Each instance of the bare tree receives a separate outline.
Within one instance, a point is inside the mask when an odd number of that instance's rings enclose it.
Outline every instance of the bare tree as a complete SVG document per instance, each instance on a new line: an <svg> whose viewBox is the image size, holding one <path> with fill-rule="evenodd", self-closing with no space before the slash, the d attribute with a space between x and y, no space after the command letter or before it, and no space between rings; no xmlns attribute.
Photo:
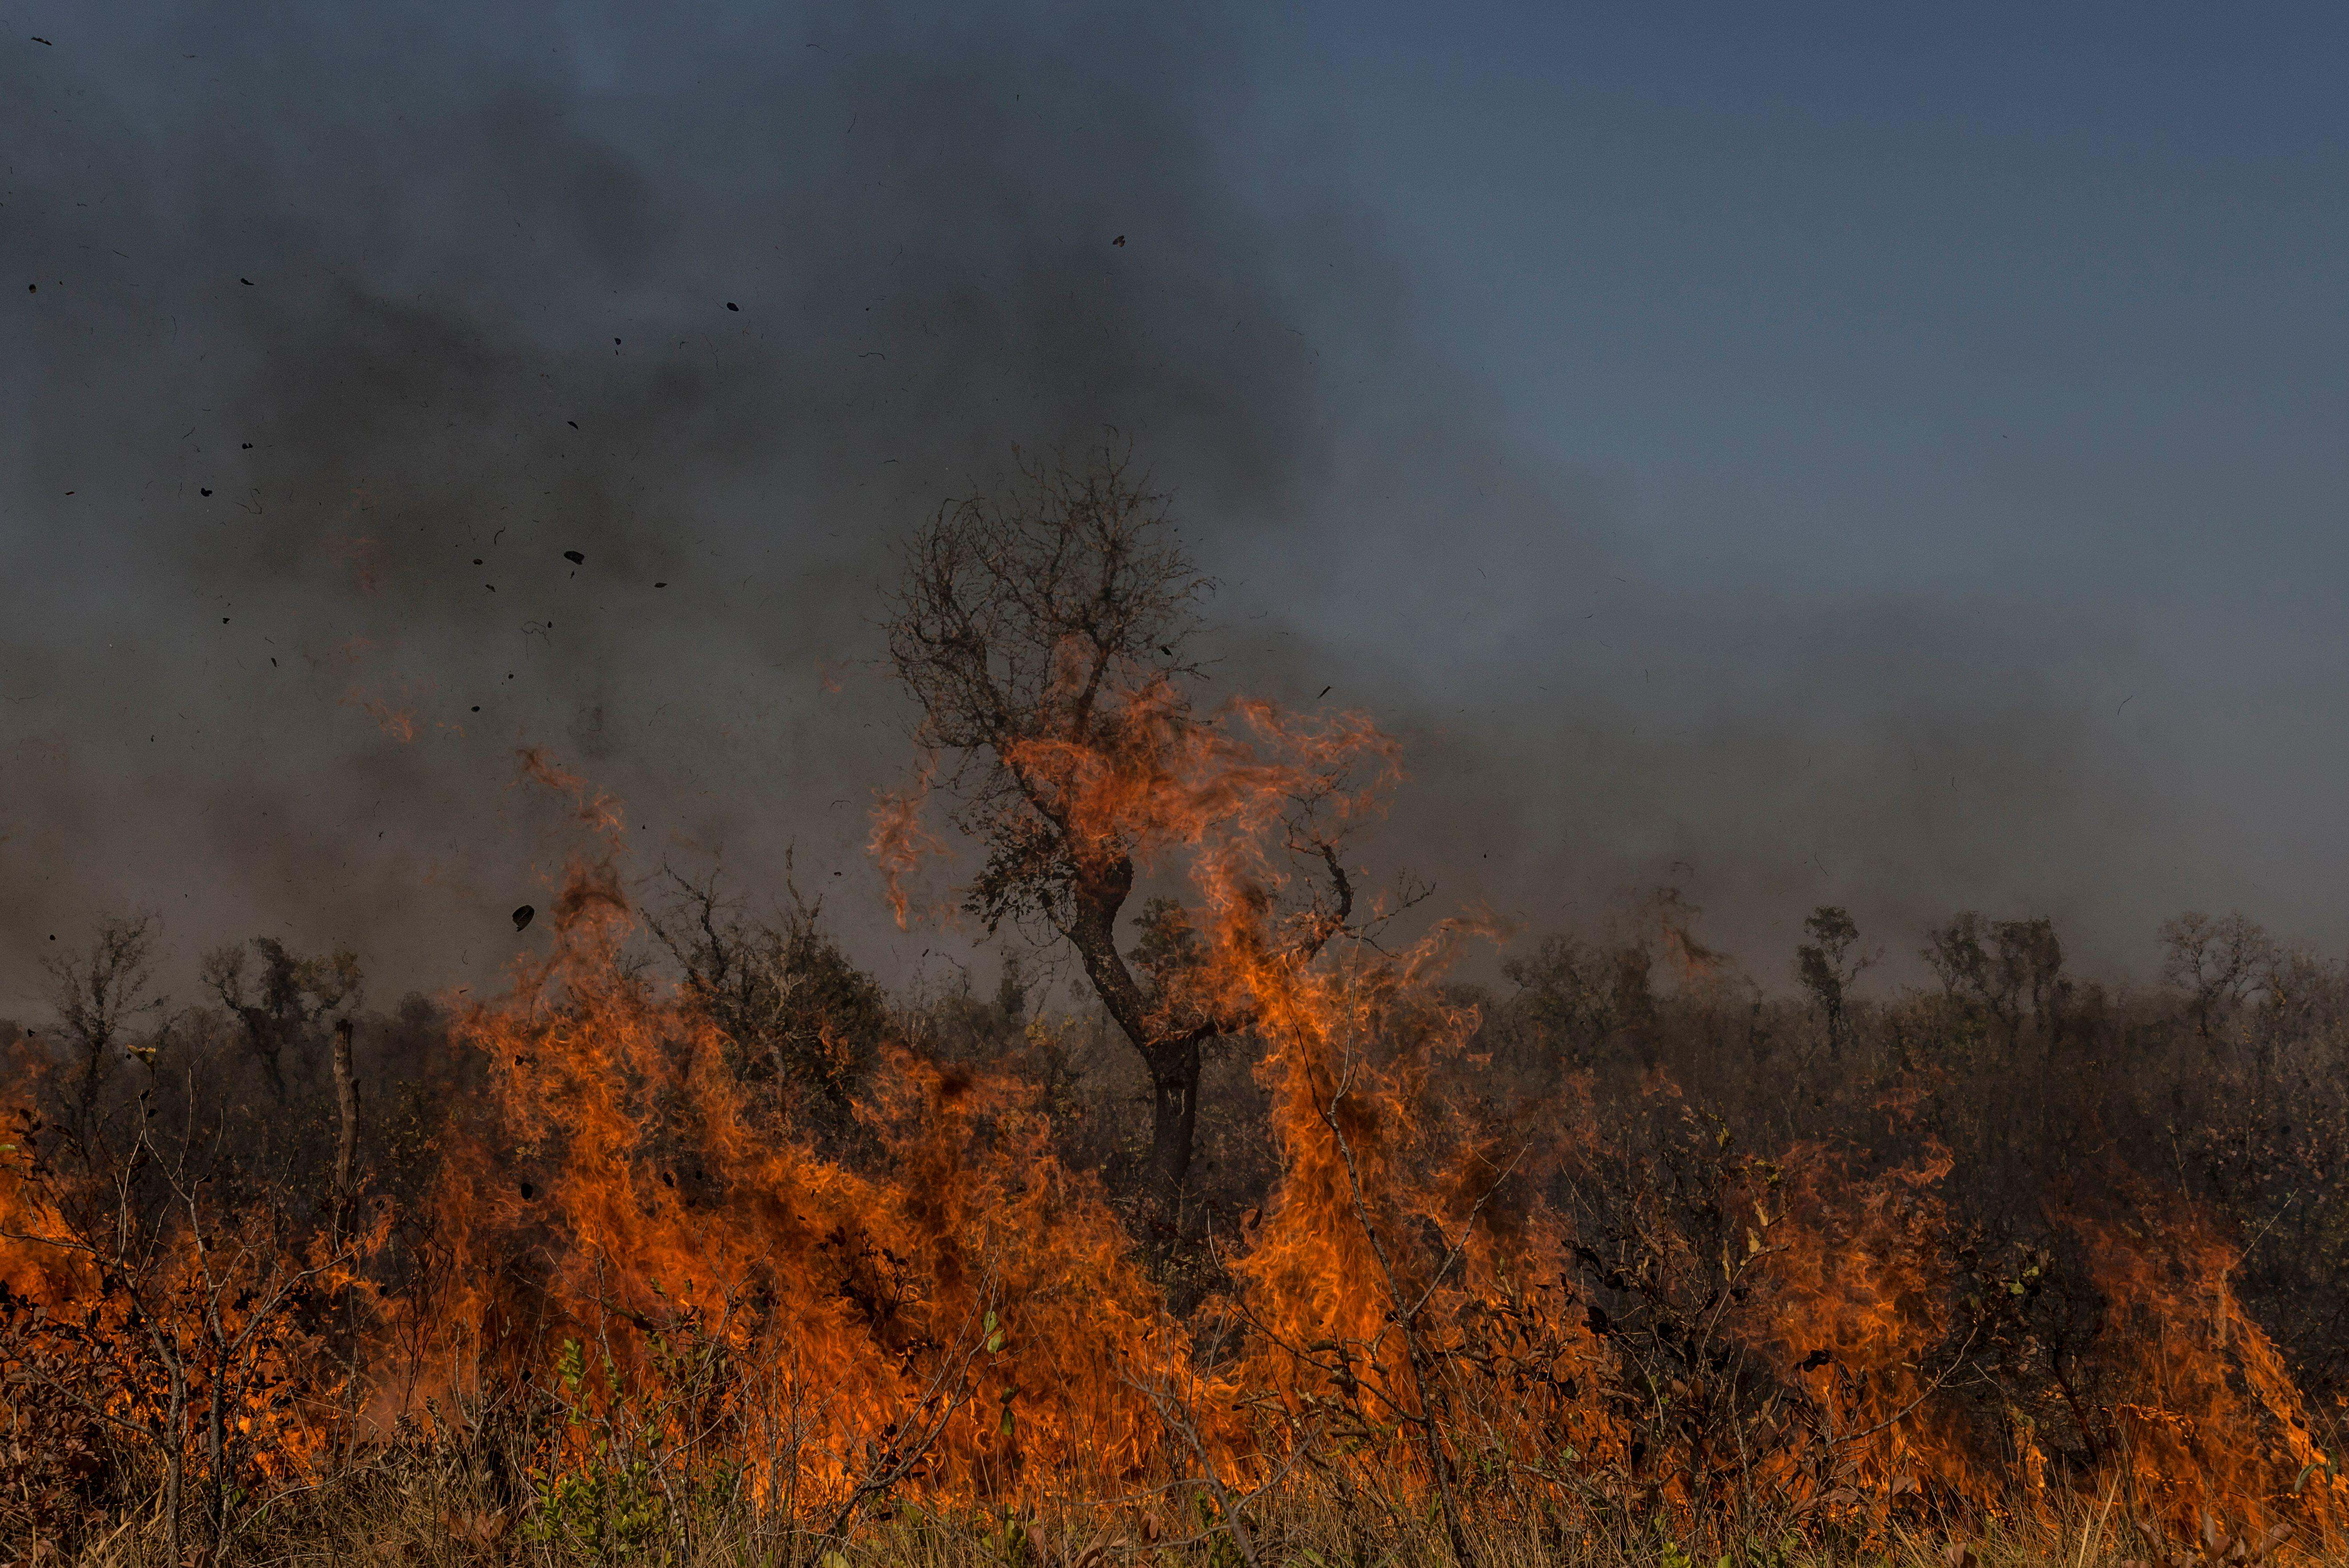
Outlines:
<svg viewBox="0 0 2349 1568"><path fill-rule="evenodd" d="M1177 983L1186 960L1176 915L1157 905L1143 935L1141 977L1119 944L1118 921L1133 892L1148 827L1090 811L1066 758L1108 757L1143 744L1172 750L1214 724L1192 706L1202 671L1188 648L1212 583L1185 553L1164 502L1114 443L1083 461L1020 459L1017 481L1000 492L947 503L912 539L886 629L895 672L923 709L918 738L947 759L944 783L957 798L955 824L985 847L985 868L966 891L966 907L994 931L1004 920L1049 929L1072 948L1106 1010L1143 1060L1154 1088L1148 1196L1164 1219L1176 1213L1192 1158L1204 1044L1251 1023L1198 1002L1199 989ZM1328 882L1299 930L1304 949L1316 949L1347 921L1352 894L1330 838L1303 803L1290 843Z"/></svg>
<svg viewBox="0 0 2349 1568"><path fill-rule="evenodd" d="M2199 1037L2209 1040L2215 1020L2242 1002L2252 992L2265 986L2282 957L2276 944L2262 928L2238 912L2216 920L2200 912L2189 912L2164 923L2158 932L2165 950L2161 971L2164 980L2187 992Z"/></svg>
<svg viewBox="0 0 2349 1568"><path fill-rule="evenodd" d="M1805 921L1805 932L1812 940L1796 947L1795 977L1817 1006L1827 1029L1830 1058L1840 1059L1848 1030L1849 990L1857 976L1875 962L1878 954L1853 954L1858 939L1858 927L1841 906L1820 905Z"/></svg>
<svg viewBox="0 0 2349 1568"><path fill-rule="evenodd" d="M1651 980L1653 956L1647 943L1638 939L1608 944L1561 932L1544 938L1535 952L1505 960L1502 972L1519 990L1515 1005L1517 1016L1549 1047L1544 1061L1554 1088L1558 1074L1588 1068L1623 1032L1647 1029L1654 1022L1657 998Z"/></svg>
<svg viewBox="0 0 2349 1568"><path fill-rule="evenodd" d="M671 870L667 907L645 912L647 925L681 969L686 996L726 1035L732 1048L730 1067L744 1081L770 1083L779 1112L802 1116L835 1133L851 1124L853 1103L887 1029L887 1002L879 985L853 965L822 924L822 901L805 898L786 866L787 905L771 919L744 918L721 893L717 868L697 882Z"/></svg>
<svg viewBox="0 0 2349 1568"><path fill-rule="evenodd" d="M86 1151L107 1084L122 1058L140 1048L128 1038L136 1020L162 1010L165 1002L152 992L153 920L144 914L105 919L88 946L46 959L49 996L67 1055L65 1104L67 1135L77 1148Z"/></svg>
<svg viewBox="0 0 2349 1568"><path fill-rule="evenodd" d="M2019 1044L2024 1022L2033 1020L2051 1041L2072 984L2063 974L2064 954L2051 921L2047 917L1986 922L1973 911L1963 911L1946 926L1929 931L1929 944L1920 954L1951 996L1984 1013L2000 1026L2011 1051Z"/></svg>
<svg viewBox="0 0 2349 1568"><path fill-rule="evenodd" d="M363 981L357 954L345 948L310 958L296 957L275 938L260 937L248 944L259 962L256 969L249 967L246 948L229 944L204 955L202 975L231 1014L242 1021L248 1044L278 1105L287 1104L290 1088L285 1057L288 1047L315 1056L319 1046L316 1025L338 1008L357 1007Z"/></svg>

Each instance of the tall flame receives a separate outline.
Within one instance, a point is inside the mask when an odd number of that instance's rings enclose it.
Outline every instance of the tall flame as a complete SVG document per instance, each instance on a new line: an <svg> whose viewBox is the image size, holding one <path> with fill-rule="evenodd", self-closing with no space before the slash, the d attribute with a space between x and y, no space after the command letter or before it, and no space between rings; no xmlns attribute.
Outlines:
<svg viewBox="0 0 2349 1568"><path fill-rule="evenodd" d="M1933 1146L1867 1176L1851 1152L1795 1147L1766 1161L1708 1144L1721 1184L1693 1225L1642 1208L1646 1253L1606 1260L1549 1200L1560 1185L1622 1159L1579 1077L1514 1122L1448 1101L1442 1085L1472 1074L1480 1016L1444 984L1473 923L1450 922L1393 953L1354 939L1290 879L1295 852L1345 879L1330 829L1371 814L1398 768L1396 746L1360 717L1300 717L1253 702L1195 723L1163 686L1125 694L1093 741L1037 737L1005 758L1069 825L1076 854L1113 854L1189 877L1204 955L1194 1003L1249 1023L1280 1173L1260 1217L1210 1237L1228 1288L1177 1317L1094 1176L1059 1162L1042 1095L1013 1075L886 1050L844 1139L822 1140L745 1092L717 1026L626 955L632 927L615 804L534 753L527 775L564 796L595 842L556 900L552 949L518 964L507 995L464 1009L456 1034L481 1068L487 1094L452 1115L425 1209L354 1237L233 1221L237 1265L256 1279L297 1264L353 1306L271 1339L243 1387L281 1474L324 1463L334 1441L389 1434L519 1389L561 1407L544 1439L549 1468L601 1463L622 1438L653 1466L731 1465L765 1504L837 1520L888 1491L959 1501L1110 1499L1189 1476L1240 1488L1268 1484L1303 1457L1415 1496L1480 1487L1486 1510L1770 1511L1790 1529L1838 1518L1871 1529L1907 1512L2046 1515L2067 1496L2119 1497L2147 1523L2186 1532L2208 1515L2333 1542L2348 1500L2283 1360L2230 1286L2234 1257L2204 1219L2176 1208L2070 1220L2106 1308L2108 1348L2060 1444L1978 1372L1999 1304L1968 1303L1943 1191L1951 1159ZM78 1344L97 1358L134 1344L133 1310L200 1315L225 1299L201 1236L178 1232L138 1309L63 1243L57 1182L19 1155L0 1171L0 1281L9 1297L88 1314ZM933 847L916 790L876 811L872 847L904 920L903 876ZM125 1415L153 1406L155 1388L131 1377L109 1397ZM1713 960L1673 925L1692 974Z"/></svg>

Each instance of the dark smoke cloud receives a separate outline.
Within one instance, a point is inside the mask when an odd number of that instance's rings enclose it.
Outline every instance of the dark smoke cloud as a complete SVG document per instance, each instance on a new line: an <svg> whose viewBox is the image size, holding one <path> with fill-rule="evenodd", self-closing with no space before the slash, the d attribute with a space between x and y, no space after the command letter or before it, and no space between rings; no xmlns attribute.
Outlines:
<svg viewBox="0 0 2349 1568"><path fill-rule="evenodd" d="M1692 602L1625 567L1619 498L1513 451L1469 375L1412 342L1408 291L1370 223L1306 160L1236 147L1264 44L1232 18L1051 8L632 20L554 7L195 7L46 23L57 46L2 54L12 608L0 637L5 779L0 1009L32 990L31 960L109 907L153 907L182 952L257 933L358 946L385 984L491 985L519 943L507 914L556 869L554 807L512 783L515 748L538 743L626 803L638 871L719 850L752 886L774 880L785 848L871 952L884 947L859 845L870 789L903 766L905 715L871 661L887 542L939 499L999 474L1009 448L1132 433L1228 589L1224 680L1369 706L1413 738L1417 779L1381 851L1537 921L1597 909L1625 888L1688 875L1734 940L1763 954L1821 897L1909 923L1959 903L2048 903L2129 857L2154 827L2082 728L2057 666L2119 634L2075 628L1984 673L1984 630L1962 607ZM2136 917L2108 888L2076 911L2109 948ZM1468 581L1458 541L1520 571Z"/></svg>
<svg viewBox="0 0 2349 1568"><path fill-rule="evenodd" d="M1203 137L1221 67L1183 28L1125 17L1106 39L1071 36L1054 13L890 25L826 16L672 41L619 27L599 40L622 56L601 88L574 36L547 63L444 26L434 8L332 23L321 13L155 16L147 51L93 59L69 27L59 53L9 63L10 276L21 276L16 391L29 592L6 651L16 793L12 948L118 901L164 904L183 938L284 926L405 956L495 963L494 923L529 872L501 774L516 742L543 742L636 808L653 841L814 840L824 871L842 870L870 780L894 761L902 723L865 669L883 540L937 499L999 469L1010 443L1092 439L1117 422L1218 517L1273 517L1314 453L1312 370L1284 325L1298 282L1280 232L1234 197ZM554 12L505 14L512 36L560 36ZM1350 284L1319 266L1312 284L1326 307Z"/></svg>

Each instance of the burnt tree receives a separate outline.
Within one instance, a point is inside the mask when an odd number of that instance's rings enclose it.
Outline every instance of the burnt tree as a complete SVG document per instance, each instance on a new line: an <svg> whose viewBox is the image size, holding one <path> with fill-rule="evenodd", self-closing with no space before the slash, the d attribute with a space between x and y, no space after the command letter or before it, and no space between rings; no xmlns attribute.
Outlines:
<svg viewBox="0 0 2349 1568"><path fill-rule="evenodd" d="M947 503L906 544L904 578L889 603L888 645L895 673L923 710L916 738L941 757L956 826L984 847L985 869L965 891L966 907L993 932L1006 921L1050 931L1073 952L1104 1008L1142 1060L1152 1086L1153 1118L1145 1193L1164 1228L1176 1217L1193 1154L1204 1047L1251 1026L1251 1018L1219 1007L1180 981L1179 918L1163 903L1148 912L1133 954L1120 949L1119 921L1134 892L1148 826L1088 810L1067 758L1176 748L1216 722L1192 705L1202 673L1189 647L1212 583L1186 555L1164 503L1115 445L1084 460L1020 459L1016 480L999 492ZM1315 950L1347 922L1352 894L1330 839L1308 820L1289 842L1327 882L1297 940Z"/></svg>

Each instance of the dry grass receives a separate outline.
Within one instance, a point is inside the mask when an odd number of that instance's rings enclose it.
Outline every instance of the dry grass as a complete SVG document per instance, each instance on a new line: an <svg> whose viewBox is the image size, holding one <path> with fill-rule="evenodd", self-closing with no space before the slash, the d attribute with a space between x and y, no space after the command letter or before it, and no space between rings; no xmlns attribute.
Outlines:
<svg viewBox="0 0 2349 1568"><path fill-rule="evenodd" d="M372 1564L386 1568L605 1568L641 1563L674 1568L1454 1568L1457 1560L1435 1511L1372 1505L1308 1477L1236 1501L1240 1529L1229 1528L1206 1489L1186 1481L1089 1506L1069 1501L942 1506L904 1502L880 1507L840 1537L723 1497L666 1517L634 1540L564 1531L545 1496L529 1482L501 1483L498 1465L447 1447L384 1453L314 1489L283 1496L247 1515L222 1553L191 1544L191 1561L245 1565ZM2178 1542L2139 1530L2115 1500L2070 1501L2045 1519L1938 1523L1856 1514L1732 1537L1705 1517L1566 1511L1486 1495L1464 1509L1475 1568L2182 1568L2331 1560L2292 1541L2237 1542L2213 1524L2200 1542ZM93 1529L70 1549L45 1540L0 1544L0 1562L113 1568L161 1568L167 1560L151 1511Z"/></svg>

